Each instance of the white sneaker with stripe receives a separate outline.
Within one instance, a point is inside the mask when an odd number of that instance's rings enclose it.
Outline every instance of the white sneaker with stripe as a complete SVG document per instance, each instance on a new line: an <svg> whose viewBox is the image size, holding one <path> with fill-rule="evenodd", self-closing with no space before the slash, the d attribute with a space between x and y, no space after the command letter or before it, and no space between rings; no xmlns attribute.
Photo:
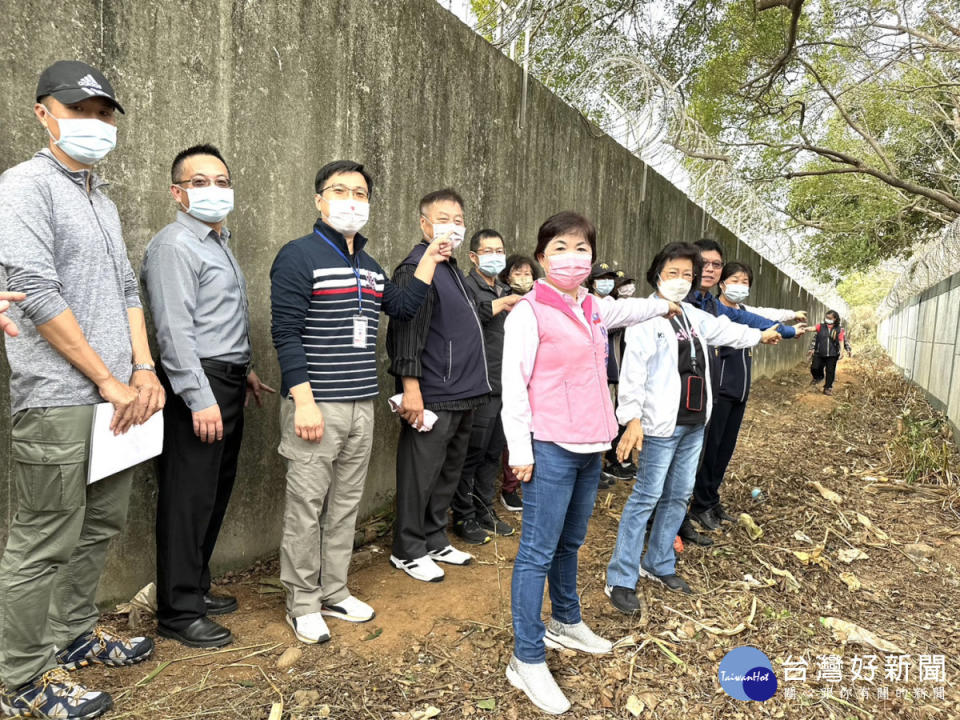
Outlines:
<svg viewBox="0 0 960 720"><path fill-rule="evenodd" d="M434 561L430 556L425 556L410 560L403 560L391 554L390 562L393 567L404 571L412 578L425 582L441 582L444 578L444 572Z"/></svg>
<svg viewBox="0 0 960 720"><path fill-rule="evenodd" d="M439 550L432 550L428 551L429 556L435 561L460 566L469 565L473 558L470 554L460 550L451 545L449 545Z"/></svg>

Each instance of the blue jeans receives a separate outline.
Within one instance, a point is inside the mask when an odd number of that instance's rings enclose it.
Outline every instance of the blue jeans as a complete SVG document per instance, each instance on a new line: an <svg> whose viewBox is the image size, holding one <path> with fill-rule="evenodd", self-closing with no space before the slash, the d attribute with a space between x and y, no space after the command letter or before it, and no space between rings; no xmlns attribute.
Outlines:
<svg viewBox="0 0 960 720"><path fill-rule="evenodd" d="M584 541L597 494L601 465L601 453L572 453L553 443L534 440L533 447L535 464L533 479L523 487L524 499L522 531L512 577L511 600L516 657L524 663L540 663L545 661L544 624L541 618L544 584L548 577L553 619L566 624L576 624L581 620L577 581L578 551Z"/></svg>
<svg viewBox="0 0 960 720"><path fill-rule="evenodd" d="M687 503L693 489L704 433L704 425L687 426L678 425L672 437L645 436L638 461L637 480L623 510L613 555L607 569L606 581L608 586L636 587L641 559L644 570L658 576L674 574L676 561L673 543L685 516ZM643 555L644 536L651 513L654 517L646 554Z"/></svg>

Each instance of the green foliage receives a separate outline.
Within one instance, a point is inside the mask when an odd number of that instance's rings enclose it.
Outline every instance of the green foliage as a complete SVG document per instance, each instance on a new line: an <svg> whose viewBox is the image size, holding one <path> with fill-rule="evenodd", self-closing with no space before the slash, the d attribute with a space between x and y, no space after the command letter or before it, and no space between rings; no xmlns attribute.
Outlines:
<svg viewBox="0 0 960 720"><path fill-rule="evenodd" d="M649 85L619 64L603 70L611 58L632 57L686 98L686 114L716 142L727 146L737 170L797 227L807 229L803 260L821 280L873 267L883 260L904 257L917 242L931 239L960 213L960 6L950 0L905 4L890 0L808 0L802 2L793 33L793 14L787 6L758 10L758 0L532 0L527 27L523 24L527 0L512 0L504 5L517 10L509 27L501 26L501 45L512 45L514 58L522 54L522 28L531 27L530 66L538 78L600 125L609 128L620 110L642 117L652 99ZM496 37L497 0L472 0L483 33L492 40ZM676 147L696 145L682 136L690 129L682 123L670 129ZM707 161L693 158L686 165L695 175Z"/></svg>

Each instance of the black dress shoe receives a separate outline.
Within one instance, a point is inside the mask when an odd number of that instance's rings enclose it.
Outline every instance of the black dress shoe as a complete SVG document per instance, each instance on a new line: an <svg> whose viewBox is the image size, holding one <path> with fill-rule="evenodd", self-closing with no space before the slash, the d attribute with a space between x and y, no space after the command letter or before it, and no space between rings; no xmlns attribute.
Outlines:
<svg viewBox="0 0 960 720"><path fill-rule="evenodd" d="M211 593L204 594L204 602L207 615L221 615L231 613L237 610L238 604L235 597L229 596L216 595Z"/></svg>
<svg viewBox="0 0 960 720"><path fill-rule="evenodd" d="M709 546L713 544L713 540L706 535L697 531L690 522L689 518L685 518L679 530L678 534L683 540L699 546Z"/></svg>
<svg viewBox="0 0 960 720"><path fill-rule="evenodd" d="M690 512L689 517L697 522L701 526L708 530L712 531L718 529L720 525L719 521L715 517L711 509L700 512Z"/></svg>
<svg viewBox="0 0 960 720"><path fill-rule="evenodd" d="M233 636L227 628L206 617L200 617L181 630L177 630L158 624L157 631L159 635L176 640L189 647L202 648L217 648L225 646L233 641Z"/></svg>
<svg viewBox="0 0 960 720"><path fill-rule="evenodd" d="M712 510L713 517L723 523L735 522L736 518L728 513L725 509L722 504L717 504Z"/></svg>

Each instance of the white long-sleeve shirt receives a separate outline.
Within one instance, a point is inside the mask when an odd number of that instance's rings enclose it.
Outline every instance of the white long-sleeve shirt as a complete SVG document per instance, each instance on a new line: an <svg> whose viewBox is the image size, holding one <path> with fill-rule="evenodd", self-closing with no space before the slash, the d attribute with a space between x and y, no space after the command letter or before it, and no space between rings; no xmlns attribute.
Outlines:
<svg viewBox="0 0 960 720"><path fill-rule="evenodd" d="M761 316L780 323L789 323L795 320L797 317L795 310L773 308L757 307L742 305L743 309L754 314Z"/></svg>
<svg viewBox="0 0 960 720"><path fill-rule="evenodd" d="M667 319L659 318L626 330L626 348L619 381L617 416L619 422L624 425L634 419L642 419L644 434L657 437L671 437L675 431L682 390L678 366L679 350L676 330ZM687 323L694 329L700 350L706 358L708 345L742 348L756 346L763 336L760 330L732 322L725 316L716 317L700 310L687 303L681 303ZM712 404L712 387L709 361L705 366L706 410L704 420L709 421Z"/></svg>
<svg viewBox="0 0 960 720"><path fill-rule="evenodd" d="M530 304L522 301L514 307L506 320L502 372L502 423L509 450L510 466L530 465L534 462L531 437L532 419L528 390L539 346L539 329L536 316ZM594 296L595 306L605 327L609 330L637 324L669 312L669 303L664 299L644 298L615 299L608 296L601 298ZM611 446L607 443L557 443L569 452L584 453L603 452ZM590 327L581 306L588 293L582 287L576 301L564 294L577 318ZM583 412L601 412L600 408L584 408Z"/></svg>

